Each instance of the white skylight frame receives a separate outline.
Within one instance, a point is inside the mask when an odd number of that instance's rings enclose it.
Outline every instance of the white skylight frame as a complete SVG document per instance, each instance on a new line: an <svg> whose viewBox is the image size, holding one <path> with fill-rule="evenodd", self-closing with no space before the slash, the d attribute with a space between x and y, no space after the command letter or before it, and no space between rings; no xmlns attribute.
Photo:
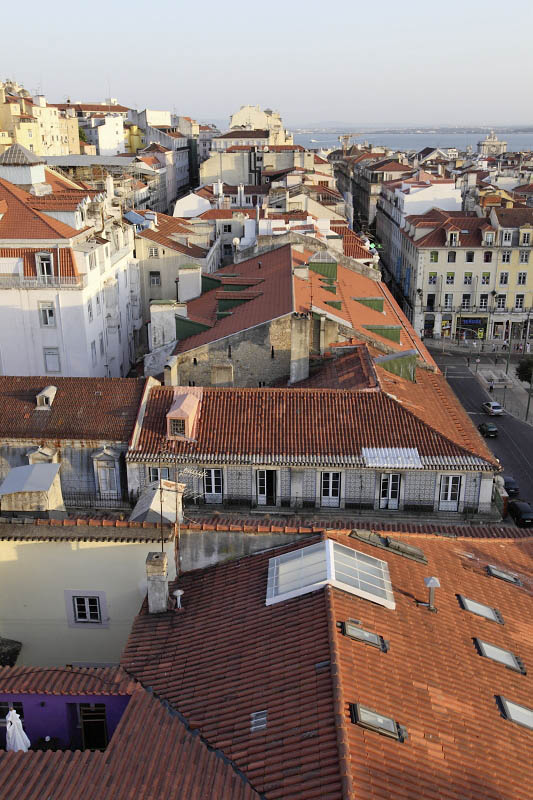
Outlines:
<svg viewBox="0 0 533 800"><path fill-rule="evenodd" d="M269 559L266 601L266 606L315 591L329 585L393 610L395 605L387 562L341 544L329 539Z"/></svg>
<svg viewBox="0 0 533 800"><path fill-rule="evenodd" d="M459 600L463 609L469 612L488 620L497 622L499 624L503 624L504 622L503 618L499 611L493 607L466 597L462 595L459 595Z"/></svg>

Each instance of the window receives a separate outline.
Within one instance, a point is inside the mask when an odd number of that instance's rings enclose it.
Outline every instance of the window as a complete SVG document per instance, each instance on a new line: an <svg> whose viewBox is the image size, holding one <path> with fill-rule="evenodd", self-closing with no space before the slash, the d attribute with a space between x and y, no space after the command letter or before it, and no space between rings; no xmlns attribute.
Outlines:
<svg viewBox="0 0 533 800"><path fill-rule="evenodd" d="M151 258L158 258L159 256L159 248L155 247L149 247L148 253L148 257Z"/></svg>
<svg viewBox="0 0 533 800"><path fill-rule="evenodd" d="M439 254L438 251L431 251L430 254L430 262L433 263L437 263L438 261Z"/></svg>
<svg viewBox="0 0 533 800"><path fill-rule="evenodd" d="M160 468L158 467L149 467L149 483L159 483L160 480L169 480L169 468L165 467Z"/></svg>
<svg viewBox="0 0 533 800"><path fill-rule="evenodd" d="M466 254L466 262L469 263L474 263L475 254L474 251L467 251Z"/></svg>
<svg viewBox="0 0 533 800"><path fill-rule="evenodd" d="M251 733L264 730L267 728L267 710L263 710L259 711L250 713L250 731Z"/></svg>
<svg viewBox="0 0 533 800"><path fill-rule="evenodd" d="M503 251L502 252L502 263L510 263L511 259L511 251L507 250Z"/></svg>
<svg viewBox="0 0 533 800"><path fill-rule="evenodd" d="M453 305L453 294L445 294L444 297L444 308L447 309L452 309Z"/></svg>
<svg viewBox="0 0 533 800"><path fill-rule="evenodd" d="M529 245L530 243L530 233L528 232L524 232L522 235L522 240L521 244L524 245Z"/></svg>
<svg viewBox="0 0 533 800"><path fill-rule="evenodd" d="M492 246L494 243L494 233L492 232L487 232L485 235L485 244L488 246Z"/></svg>
<svg viewBox="0 0 533 800"><path fill-rule="evenodd" d="M428 283L431 285L436 285L437 281L437 273L435 272L430 272L428 276Z"/></svg>
<svg viewBox="0 0 533 800"><path fill-rule="evenodd" d="M355 620L348 620L343 623L343 631L345 636L375 647L385 652L388 649L383 638L379 635L361 628Z"/></svg>
<svg viewBox="0 0 533 800"><path fill-rule="evenodd" d="M44 365L46 374L51 373L59 373L61 370L60 363L59 348L44 348L43 352L44 358Z"/></svg>
<svg viewBox="0 0 533 800"><path fill-rule="evenodd" d="M36 258L37 264L37 274L40 282L45 283L51 282L53 275L53 262L51 253L44 253L42 254L37 254Z"/></svg>
<svg viewBox="0 0 533 800"><path fill-rule="evenodd" d="M456 232L451 232L449 236L449 242L450 246L457 246L458 244L458 233Z"/></svg>
<svg viewBox="0 0 533 800"><path fill-rule="evenodd" d="M93 322L93 315L92 300L89 300L87 304L87 309L89 322Z"/></svg>
<svg viewBox="0 0 533 800"><path fill-rule="evenodd" d="M499 282L500 286L507 286L508 284L509 273L507 272L500 272L499 278Z"/></svg>
<svg viewBox="0 0 533 800"><path fill-rule="evenodd" d="M383 715L358 703L350 704L350 709L351 719L353 723L367 729L372 730L380 734L400 741L404 741L406 737L406 732L404 728L396 723L394 719Z"/></svg>
<svg viewBox="0 0 533 800"><path fill-rule="evenodd" d="M511 573L500 569L498 567L491 565L487 565L487 571L488 575L505 581L520 586L521 582L519 578Z"/></svg>
<svg viewBox="0 0 533 800"><path fill-rule="evenodd" d="M529 262L529 258L530 252L526 250L521 250L519 256L519 263L524 264L530 263Z"/></svg>
<svg viewBox="0 0 533 800"><path fill-rule="evenodd" d="M384 473L381 475L380 490L380 508L387 508L393 510L395 510L399 508L401 477L400 473Z"/></svg>
<svg viewBox="0 0 533 800"><path fill-rule="evenodd" d="M85 622L99 623L102 621L100 605L100 600L98 596L80 596L76 595L72 597L74 612L74 621L77 623L87 623Z"/></svg>
<svg viewBox="0 0 533 800"><path fill-rule="evenodd" d="M480 309L485 310L488 308L488 294L481 294L479 303Z"/></svg>
<svg viewBox="0 0 533 800"><path fill-rule="evenodd" d="M383 561L328 539L312 545L306 546L269 559L266 606L278 602L314 591L326 585L332 585L350 593L392 609L396 608L387 563Z"/></svg>
<svg viewBox="0 0 533 800"><path fill-rule="evenodd" d="M97 357L96 342L94 339L91 343L91 358L92 364L94 367L97 363Z"/></svg>
<svg viewBox="0 0 533 800"><path fill-rule="evenodd" d="M42 327L56 327L55 310L54 304L50 302L40 302L39 307L40 323Z"/></svg>
<svg viewBox="0 0 533 800"><path fill-rule="evenodd" d="M100 356L103 356L105 351L104 346L104 338L103 333L99 333L99 344Z"/></svg>
<svg viewBox="0 0 533 800"><path fill-rule="evenodd" d="M448 263L455 263L456 261L456 252L454 251L449 251L447 261L448 259Z"/></svg>
<svg viewBox="0 0 533 800"><path fill-rule="evenodd" d="M517 284L520 285L525 285L527 281L527 272L520 272L518 273Z"/></svg>
<svg viewBox="0 0 533 800"><path fill-rule="evenodd" d="M218 468L212 469L204 469L204 493L206 502L214 502L212 503L222 502L223 489L222 470Z"/></svg>
<svg viewBox="0 0 533 800"><path fill-rule="evenodd" d="M525 668L521 662L512 652L492 644L487 643L480 639L474 637L474 642L479 652L482 656L498 662L504 665L508 668L525 674Z"/></svg>
<svg viewBox="0 0 533 800"><path fill-rule="evenodd" d="M461 485L461 476L455 475L447 475L441 477L439 510L452 511L456 511L458 507Z"/></svg>
<svg viewBox="0 0 533 800"><path fill-rule="evenodd" d="M452 285L454 284L455 274L454 272L447 272L446 279L446 284L448 285Z"/></svg>
<svg viewBox="0 0 533 800"><path fill-rule="evenodd" d="M484 263L491 263L493 254L492 251L485 251L483 255L483 259Z"/></svg>
<svg viewBox="0 0 533 800"><path fill-rule="evenodd" d="M533 730L533 709L520 705L509 700L502 696L498 696L499 703L507 719L525 727Z"/></svg>
<svg viewBox="0 0 533 800"><path fill-rule="evenodd" d="M492 621L494 621L500 624L504 624L503 618L498 610L494 608L470 599L458 594L458 599L463 609Z"/></svg>
<svg viewBox="0 0 533 800"><path fill-rule="evenodd" d="M185 419L170 419L170 434L174 436L185 436Z"/></svg>
<svg viewBox="0 0 533 800"><path fill-rule="evenodd" d="M464 277L464 284L467 285L471 285L472 283L472 272L465 272Z"/></svg>
<svg viewBox="0 0 533 800"><path fill-rule="evenodd" d="M97 315L100 315L101 313L101 304L100 295L98 292L95 296L96 308Z"/></svg>
<svg viewBox="0 0 533 800"><path fill-rule="evenodd" d="M484 285L489 285L490 281L490 273L488 272L483 272L481 278L481 284Z"/></svg>
<svg viewBox="0 0 533 800"><path fill-rule="evenodd" d="M502 244L511 244L512 240L512 231L508 230L504 230L506 231L502 231Z"/></svg>
<svg viewBox="0 0 533 800"><path fill-rule="evenodd" d="M471 295L469 294L463 294L462 297L462 308L463 310L468 309L470 309L471 301Z"/></svg>
<svg viewBox="0 0 533 800"><path fill-rule="evenodd" d="M230 224L224 224L223 227L223 233L231 233L232 231L232 225Z"/></svg>
<svg viewBox="0 0 533 800"><path fill-rule="evenodd" d="M232 246L231 244L224 244L223 247L223 251L224 255L231 255L233 251Z"/></svg>
<svg viewBox="0 0 533 800"><path fill-rule="evenodd" d="M115 462L111 461L102 461L97 463L97 469L99 489L101 494L115 494L117 490L117 483L115 466Z"/></svg>
<svg viewBox="0 0 533 800"><path fill-rule="evenodd" d="M373 546L388 550L389 552L417 561L417 562L427 564L427 560L422 550L419 548L402 540L395 539L388 536L382 536L374 532L368 531L361 529L355 529L348 535L352 538L356 538Z"/></svg>
<svg viewBox="0 0 533 800"><path fill-rule="evenodd" d="M10 701L8 702L0 702L0 727L6 727L6 723L5 718L11 709L17 712L21 720L24 721L23 703L16 701L12 702Z"/></svg>
<svg viewBox="0 0 533 800"><path fill-rule="evenodd" d="M94 251L89 253L89 266L90 270L94 269L95 268L97 263L96 259L96 255Z"/></svg>
<svg viewBox="0 0 533 800"><path fill-rule="evenodd" d="M522 294L517 294L515 297L515 309L518 310L523 310L524 306L524 297L526 297Z"/></svg>
<svg viewBox="0 0 533 800"><path fill-rule="evenodd" d="M150 271L149 275L150 281L150 286L161 286L161 276L159 271Z"/></svg>
<svg viewBox="0 0 533 800"><path fill-rule="evenodd" d="M322 506L339 506L340 496L340 472L321 472L321 502Z"/></svg>

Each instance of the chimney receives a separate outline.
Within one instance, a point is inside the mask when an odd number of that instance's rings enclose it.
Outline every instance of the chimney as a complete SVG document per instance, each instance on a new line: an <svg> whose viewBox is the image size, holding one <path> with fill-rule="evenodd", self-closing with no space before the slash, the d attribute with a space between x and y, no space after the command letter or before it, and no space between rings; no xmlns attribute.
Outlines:
<svg viewBox="0 0 533 800"><path fill-rule="evenodd" d="M148 589L148 606L150 614L165 613L168 609L168 560L166 552L150 552L146 559L146 570Z"/></svg>
<svg viewBox="0 0 533 800"><path fill-rule="evenodd" d="M309 317L305 314L293 313L291 320L291 343L290 366L290 385L305 379L309 376L310 327L311 323Z"/></svg>
<svg viewBox="0 0 533 800"><path fill-rule="evenodd" d="M178 372L178 357L174 355L167 362L164 367L164 386L175 386L179 385Z"/></svg>

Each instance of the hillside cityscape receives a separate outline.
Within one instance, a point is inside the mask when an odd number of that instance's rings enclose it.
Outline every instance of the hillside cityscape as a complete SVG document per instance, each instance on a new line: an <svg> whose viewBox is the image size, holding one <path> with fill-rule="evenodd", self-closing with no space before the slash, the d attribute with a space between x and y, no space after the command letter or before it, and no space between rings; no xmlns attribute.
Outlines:
<svg viewBox="0 0 533 800"><path fill-rule="evenodd" d="M277 110L247 104L201 120L166 108L132 108L118 96L73 98L31 92L14 75L0 84L0 800L472 800L530 800L533 723L533 462L529 454L533 443L533 125L372 126L333 120L289 127Z"/></svg>

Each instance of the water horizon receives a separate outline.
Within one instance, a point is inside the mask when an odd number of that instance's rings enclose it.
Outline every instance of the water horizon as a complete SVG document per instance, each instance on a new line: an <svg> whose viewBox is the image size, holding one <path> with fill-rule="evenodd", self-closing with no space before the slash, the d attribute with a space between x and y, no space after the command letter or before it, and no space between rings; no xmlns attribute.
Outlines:
<svg viewBox="0 0 533 800"><path fill-rule="evenodd" d="M477 143L486 138L484 133L452 133L448 134L440 133L431 134L425 133L402 133L380 134L366 133L352 139L352 143L362 143L366 141L374 145L382 145L391 149L404 151L409 150L419 151L425 147L439 147L443 148L456 147L460 151L464 151L470 145L476 153ZM300 144L308 149L339 149L341 145L339 139L343 131L327 133L294 134L294 143ZM507 142L507 152L529 151L533 149L533 133L523 133L501 134L499 139Z"/></svg>

